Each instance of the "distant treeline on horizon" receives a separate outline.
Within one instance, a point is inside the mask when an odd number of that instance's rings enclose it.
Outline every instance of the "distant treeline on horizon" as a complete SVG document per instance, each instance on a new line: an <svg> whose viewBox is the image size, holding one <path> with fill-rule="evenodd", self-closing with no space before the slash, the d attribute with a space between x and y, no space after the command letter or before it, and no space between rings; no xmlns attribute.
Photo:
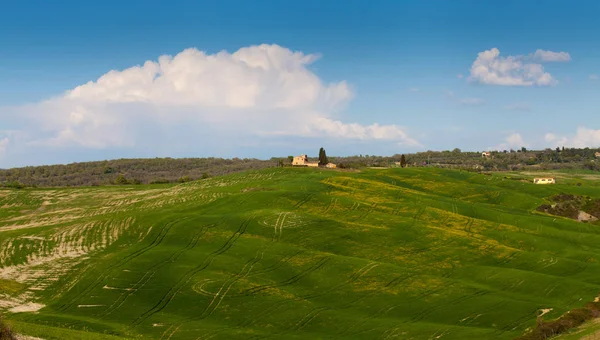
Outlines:
<svg viewBox="0 0 600 340"><path fill-rule="evenodd" d="M57 165L32 166L9 169L0 169L0 187L28 187L93 186L104 185L177 183L251 170L257 170L280 166L291 166L291 156L287 157L274 157L268 160L234 158L230 159L214 158L169 158L125 159L85 162ZM516 150L491 151L490 157L484 157L481 152L463 152L457 148L451 151L429 151L404 154L407 166L432 166L462 169L472 171L506 171L572 169L584 169L600 171L600 150L595 148L562 148L539 150L528 150L524 148ZM392 156L361 155L342 157L328 157L330 161L337 164L339 169L351 169L365 167L398 167L403 154L396 154Z"/></svg>

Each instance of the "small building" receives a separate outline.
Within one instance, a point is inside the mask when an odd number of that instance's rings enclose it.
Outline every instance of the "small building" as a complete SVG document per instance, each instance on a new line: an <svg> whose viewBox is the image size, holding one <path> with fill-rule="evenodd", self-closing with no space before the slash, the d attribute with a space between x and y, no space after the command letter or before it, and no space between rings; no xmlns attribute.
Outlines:
<svg viewBox="0 0 600 340"><path fill-rule="evenodd" d="M292 166L300 166L315 167L319 167L319 163L317 162L309 162L307 155L303 154L302 155L294 157L292 162ZM327 168L336 168L336 164L332 163L329 163L324 166Z"/></svg>
<svg viewBox="0 0 600 340"><path fill-rule="evenodd" d="M553 178L534 178L533 183L536 184L555 184L555 179Z"/></svg>
<svg viewBox="0 0 600 340"><path fill-rule="evenodd" d="M596 152L595 155L596 158L600 158L600 152Z"/></svg>
<svg viewBox="0 0 600 340"><path fill-rule="evenodd" d="M303 166L314 167L318 167L318 163L315 163L309 162L307 155L303 154L302 155L294 157L293 161L292 162L292 166Z"/></svg>
<svg viewBox="0 0 600 340"><path fill-rule="evenodd" d="M482 152L482 158L490 158L491 156L491 152Z"/></svg>
<svg viewBox="0 0 600 340"><path fill-rule="evenodd" d="M297 166L306 166L308 162L308 158L307 155L304 154L299 156L294 157L292 164L292 165Z"/></svg>

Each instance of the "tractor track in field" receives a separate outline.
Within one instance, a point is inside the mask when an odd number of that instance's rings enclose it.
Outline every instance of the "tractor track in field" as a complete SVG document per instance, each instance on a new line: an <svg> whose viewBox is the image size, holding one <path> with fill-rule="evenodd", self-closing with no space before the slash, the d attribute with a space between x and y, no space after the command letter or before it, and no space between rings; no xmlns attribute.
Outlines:
<svg viewBox="0 0 600 340"><path fill-rule="evenodd" d="M421 321L434 312L445 307L449 305L456 305L468 300L480 297L488 294L491 292L484 290L479 290L472 294L462 296L458 298L452 300L446 303L442 303L428 308L416 314L410 319L403 323L413 323Z"/></svg>
<svg viewBox="0 0 600 340"><path fill-rule="evenodd" d="M378 204L376 201L375 203L372 203L357 219L357 220L361 220L368 216L371 213L377 208Z"/></svg>
<svg viewBox="0 0 600 340"><path fill-rule="evenodd" d="M353 332L350 332L351 329L356 328L360 325L372 320L379 318L385 315L394 309L401 306L408 304L408 303L422 299L432 295L446 290L455 283L450 283L452 284L442 286L435 289L431 289L424 291L417 295L409 299L403 301L383 308L378 311L367 318L361 323L354 325L349 329L341 334L348 334L348 336L355 336L362 333L366 332L368 330L357 330ZM405 277L395 278L400 281L393 286L397 286L401 282L405 281L417 275L415 274L411 274ZM368 329L371 330L376 330L374 329Z"/></svg>
<svg viewBox="0 0 600 340"><path fill-rule="evenodd" d="M499 335L500 335L506 332L514 330L520 326L522 324L529 321L530 320L535 318L538 314L539 308L535 308L530 312L526 314L525 314L513 321L498 329L493 333Z"/></svg>
<svg viewBox="0 0 600 340"><path fill-rule="evenodd" d="M245 232L250 223L255 218L250 218L240 224L240 226L220 248L210 253L204 260L204 261L184 274L154 306L142 314L130 324L135 327L139 325L153 315L164 309L172 300L175 296L196 274L205 269L213 262L215 258L229 250L235 243Z"/></svg>
<svg viewBox="0 0 600 340"><path fill-rule="evenodd" d="M338 198L332 198L329 202L328 204L322 213L322 214L326 214L330 212L331 210L335 209L336 206L338 202Z"/></svg>
<svg viewBox="0 0 600 340"><path fill-rule="evenodd" d="M151 268L129 289L121 294L119 298L104 311L100 319L102 319L121 307L129 297L151 280L159 269L168 264L176 261L186 252L195 248L201 238L206 232L209 229L216 226L218 224L209 224L201 227L190 240L186 246L178 251L173 253L169 258L155 265Z"/></svg>
<svg viewBox="0 0 600 340"><path fill-rule="evenodd" d="M127 255L112 265L109 266L98 278L88 285L69 302L62 305L57 309L60 311L65 311L76 303L79 299L88 294L111 274L112 270L120 267L150 250L160 245L173 226L186 218L182 218L166 223L161 229L152 243Z"/></svg>
<svg viewBox="0 0 600 340"><path fill-rule="evenodd" d="M297 202L293 207L295 209L299 209L311 200L317 194L311 193L307 193L304 198Z"/></svg>
<svg viewBox="0 0 600 340"><path fill-rule="evenodd" d="M248 289L235 296L247 296L254 295L262 291L269 289L277 288L287 286L293 284L297 282L307 275L321 268L330 260L330 256L324 256L317 261L311 266L307 269L285 280L278 283L272 284L263 285L251 288Z"/></svg>
<svg viewBox="0 0 600 340"><path fill-rule="evenodd" d="M354 323L349 327L344 330L340 335L341 336L351 333L353 329L357 328L371 320L375 319L382 316L386 314L390 311L400 306L406 302L402 302L401 304L397 304L383 308L368 317L361 320L362 322ZM400 275L393 279L384 286L384 288L392 288L398 285L403 282L408 280L417 275L415 274L409 274L407 275Z"/></svg>
<svg viewBox="0 0 600 340"><path fill-rule="evenodd" d="M291 299L277 302L273 304L252 318L249 318L233 328L238 329L242 329L253 324L264 316L274 313L287 304L296 301L301 301L313 299L317 297L325 295L340 288L356 281L378 265L379 264L371 262L356 271L343 283L338 284L318 293L308 294ZM344 306L338 307L320 307L315 311L311 311L312 315L302 319L297 324L286 330L284 330L272 335L279 335L285 332L289 332L294 327L302 328L322 312L327 310L348 308L353 305L363 300L376 293L376 291L372 291ZM403 281L403 276L399 276L390 281L384 286L386 288L395 286ZM227 329L223 329L214 333L208 335L200 339L209 339L217 335ZM251 339L258 338L264 338L262 337L254 337Z"/></svg>
<svg viewBox="0 0 600 340"><path fill-rule="evenodd" d="M224 282L213 296L213 298L209 304L199 315L187 318L182 322L177 325L172 325L162 334L161 339L169 339L186 323L196 320L202 320L212 315L226 296L233 284L234 284L241 279L247 277L257 263L261 261L268 246L264 246L257 251L254 257L245 263L240 272L231 277Z"/></svg>
<svg viewBox="0 0 600 340"><path fill-rule="evenodd" d="M223 283L215 294L203 291L200 287L201 292L208 296L212 296L213 298L208 306L199 315L188 318L176 325L172 325L162 334L161 339L171 339L172 336L178 332L183 325L190 322L207 318L216 310L229 291L232 285L241 279L249 277L254 265L263 259L265 251L274 243L279 241L283 227L285 223L285 219L289 213L282 212L279 215L274 227L274 231L271 243L258 250L254 258L246 262L241 271L228 279ZM278 266L271 266L275 269L264 270L259 272L255 272L253 276L255 276L265 272L272 271L286 263L302 251L297 252L297 253L278 263Z"/></svg>
<svg viewBox="0 0 600 340"><path fill-rule="evenodd" d="M371 290L362 296L350 302L340 306L323 306L314 308L310 311L295 324L292 326L279 332L273 333L268 335L251 337L250 339L266 339L277 335L281 335L299 331L319 316L321 313L332 310L338 310L347 309L367 299L378 292L375 290ZM383 286L386 288L393 288L413 275L399 275ZM365 274L372 269L371 264L368 264L352 275L354 277L354 281ZM318 296L322 296L340 287L332 287ZM302 300L311 299L317 296L310 297L303 295Z"/></svg>

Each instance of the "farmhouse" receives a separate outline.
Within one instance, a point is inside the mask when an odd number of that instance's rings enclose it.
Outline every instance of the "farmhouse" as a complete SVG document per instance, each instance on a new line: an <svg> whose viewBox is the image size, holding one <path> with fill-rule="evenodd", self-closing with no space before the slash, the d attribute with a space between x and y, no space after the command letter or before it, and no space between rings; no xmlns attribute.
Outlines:
<svg viewBox="0 0 600 340"><path fill-rule="evenodd" d="M293 161L292 162L292 166L301 166L316 167L320 166L318 162L309 162L308 158L306 154L302 154L302 155L294 157ZM336 164L333 163L329 163L324 166L327 168L336 168Z"/></svg>
<svg viewBox="0 0 600 340"><path fill-rule="evenodd" d="M292 164L292 165L297 166L306 166L308 162L308 158L307 155L304 154L299 156L294 157Z"/></svg>
<svg viewBox="0 0 600 340"><path fill-rule="evenodd" d="M303 154L302 155L294 157L292 164L294 166L303 166L314 167L318 167L318 163L314 162L309 162L307 155Z"/></svg>
<svg viewBox="0 0 600 340"><path fill-rule="evenodd" d="M490 158L491 156L491 152L482 152L482 158Z"/></svg>
<svg viewBox="0 0 600 340"><path fill-rule="evenodd" d="M536 184L555 184L555 179L553 178L534 178L533 182Z"/></svg>

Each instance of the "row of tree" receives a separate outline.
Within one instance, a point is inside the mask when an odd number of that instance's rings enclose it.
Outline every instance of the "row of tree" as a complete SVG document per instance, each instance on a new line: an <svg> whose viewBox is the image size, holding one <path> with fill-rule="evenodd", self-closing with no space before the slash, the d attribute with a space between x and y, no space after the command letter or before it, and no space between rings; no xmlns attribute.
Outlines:
<svg viewBox="0 0 600 340"><path fill-rule="evenodd" d="M250 159L190 158L179 159L165 158L153 159L124 159L107 161L76 163L64 165L40 166L0 170L0 186L16 188L27 186L49 187L54 186L81 186L127 184L179 183L213 176L285 165L284 159L274 158L267 160ZM480 152L463 152L459 149L440 151L427 151L403 155L383 156L361 155L342 157L328 157L324 148L320 148L318 161L320 166L331 162L336 163L338 168L387 167L398 163L402 166L434 166L486 171L497 170L558 169L581 169L600 170L600 159L596 159L595 154L599 149L562 148L539 150L528 150L524 148L517 150L491 151L491 158L484 158ZM294 157L289 155L288 159L290 164Z"/></svg>

